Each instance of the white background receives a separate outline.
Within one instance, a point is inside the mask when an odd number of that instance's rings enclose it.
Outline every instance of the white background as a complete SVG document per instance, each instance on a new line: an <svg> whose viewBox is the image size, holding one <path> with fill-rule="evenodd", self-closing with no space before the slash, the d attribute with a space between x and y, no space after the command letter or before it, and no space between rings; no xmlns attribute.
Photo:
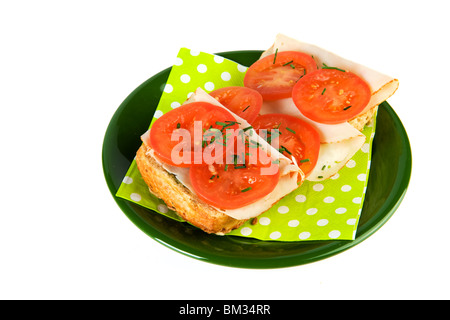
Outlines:
<svg viewBox="0 0 450 320"><path fill-rule="evenodd" d="M0 5L0 137L1 141L0 268L0 299L449 299L449 238L450 228L448 142L450 51L448 43L449 19L445 1L210 1L2 1ZM111 117L126 96L149 77L172 64L180 46L212 53L224 51L268 48L278 32L322 47L399 79L401 87L389 101L401 119L409 135L413 153L413 173L406 198L394 215L379 231L356 247L330 258L304 266L267 270L238 269L209 264L184 256L156 242L133 225L117 206L108 190L102 171L101 156L103 137Z"/></svg>

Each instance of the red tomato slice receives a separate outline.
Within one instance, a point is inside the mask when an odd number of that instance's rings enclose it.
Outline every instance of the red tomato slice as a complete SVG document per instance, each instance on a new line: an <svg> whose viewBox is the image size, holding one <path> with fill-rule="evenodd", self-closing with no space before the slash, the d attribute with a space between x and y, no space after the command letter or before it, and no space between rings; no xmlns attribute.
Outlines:
<svg viewBox="0 0 450 320"><path fill-rule="evenodd" d="M229 164L213 164L215 165L191 167L190 172L190 177L193 188L200 199L213 206L222 209L237 209L255 202L273 191L279 180L279 170L276 170L276 174L268 175L261 174L261 167L257 165L248 165L243 168L239 165Z"/></svg>
<svg viewBox="0 0 450 320"><path fill-rule="evenodd" d="M217 89L209 94L213 97L235 114L251 123L258 115L262 105L263 99L261 95L258 91L245 87L233 86Z"/></svg>
<svg viewBox="0 0 450 320"><path fill-rule="evenodd" d="M292 94L293 101L302 114L314 121L327 124L341 123L350 120L359 114L367 105L371 97L371 90L367 83L355 74L347 71L332 69L320 69L301 78L294 87Z"/></svg>
<svg viewBox="0 0 450 320"><path fill-rule="evenodd" d="M204 133L214 131L221 132L220 137L224 138L223 134L225 134L227 129L238 129L239 127L233 115L224 108L205 102L194 102L183 105L165 114L155 121L152 126L150 132L149 143L158 157L164 162L168 164L181 167L185 167L209 164L211 160L204 157L205 154L212 155L213 158L222 159L223 155L226 151L224 146L218 142L215 144L211 143L212 134L208 139Z"/></svg>
<svg viewBox="0 0 450 320"><path fill-rule="evenodd" d="M311 125L304 121L293 116L282 114L265 114L257 118L252 125L257 132L261 129L278 129L280 132L278 143L279 150L282 154L291 159L294 158L299 167L301 168L305 175L308 175L316 165L319 153L320 143L319 133ZM269 136L273 139L273 135L266 135Z"/></svg>
<svg viewBox="0 0 450 320"><path fill-rule="evenodd" d="M244 78L244 85L258 91L262 95L264 100L276 100L291 97L292 90L297 81L305 75L317 69L316 61L309 55L301 52L291 51L283 51L265 57L257 61L248 68Z"/></svg>

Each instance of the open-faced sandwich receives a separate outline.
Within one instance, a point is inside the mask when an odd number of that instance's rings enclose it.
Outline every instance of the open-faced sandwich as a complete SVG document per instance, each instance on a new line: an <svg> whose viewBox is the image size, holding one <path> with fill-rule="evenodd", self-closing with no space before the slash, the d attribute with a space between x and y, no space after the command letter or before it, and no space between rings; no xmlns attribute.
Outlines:
<svg viewBox="0 0 450 320"><path fill-rule="evenodd" d="M398 80L346 59L316 46L304 43L279 34L271 47L262 54L260 59L249 68L245 76L244 85L260 92L264 100L260 113L266 116L270 114L285 114L293 116L308 122L320 133L320 147L319 158L314 168L307 177L308 180L317 181L328 179L339 171L365 142L365 137L360 132L376 113L378 105L394 94L398 87Z"/></svg>
<svg viewBox="0 0 450 320"><path fill-rule="evenodd" d="M186 221L208 233L225 234L266 211L281 199L301 186L304 180L321 181L334 176L364 144L366 137L360 132L376 113L377 106L393 94L399 85L397 80L347 60L315 46L303 43L279 34L274 43L246 72L243 87L227 87L218 89L208 94L200 88L185 101L183 105L162 115L141 138L143 143L137 153L136 164L151 193L161 199Z"/></svg>

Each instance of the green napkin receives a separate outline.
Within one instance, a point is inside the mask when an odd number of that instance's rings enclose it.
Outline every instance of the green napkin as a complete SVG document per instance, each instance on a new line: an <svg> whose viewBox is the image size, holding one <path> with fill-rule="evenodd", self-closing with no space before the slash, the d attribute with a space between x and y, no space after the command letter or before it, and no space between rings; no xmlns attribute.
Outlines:
<svg viewBox="0 0 450 320"><path fill-rule="evenodd" d="M365 194L370 166L372 143L375 132L376 117L372 123L364 128L363 133L366 137L366 142L340 172L327 181L317 182L305 181L299 188L283 198L269 210L258 217L255 225L251 219L239 228L230 232L229 235L254 238L262 240L279 241L297 241L338 239L343 240L354 240ZM223 57L183 48L179 51L151 123L165 113L179 106L199 87L208 92L227 86L242 86L245 73L247 68ZM167 208L164 202L150 193L137 168L135 161L133 161L117 192L117 196L133 202L171 218L179 221L183 221L175 212Z"/></svg>

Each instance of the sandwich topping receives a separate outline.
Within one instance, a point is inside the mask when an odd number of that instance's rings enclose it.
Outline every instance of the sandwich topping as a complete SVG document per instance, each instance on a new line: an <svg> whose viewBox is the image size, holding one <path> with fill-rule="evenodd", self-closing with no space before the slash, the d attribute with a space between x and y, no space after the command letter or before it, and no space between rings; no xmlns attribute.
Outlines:
<svg viewBox="0 0 450 320"><path fill-rule="evenodd" d="M150 155L161 164L165 169L176 176L179 181L206 203L236 219L247 219L257 216L268 209L278 200L298 187L304 179L304 174L298 166L280 152L277 139L269 143L258 135L257 131L245 119L233 114L216 99L199 88L183 105L163 115L154 122L150 130L142 136L142 140L152 148ZM194 133L201 131L200 138L184 139L172 141L174 134L177 138L180 130ZM173 154L170 149L175 150L175 155L180 155L186 162L178 163L172 158ZM221 146L212 158L206 157L214 150L213 146ZM206 124L196 127L194 120L206 120ZM189 164L189 160L199 159L199 154L203 156L201 163L193 163ZM278 130L274 129L274 135L279 135ZM219 108L225 112L218 112ZM231 119L224 116L231 115Z"/></svg>
<svg viewBox="0 0 450 320"><path fill-rule="evenodd" d="M259 64L268 65L270 59L274 65L282 55L291 55L295 52L308 57L315 63L312 69L304 68L304 73L295 80L287 78L277 77L276 85L272 82L265 81L259 82L260 90L264 90L264 99L260 114L283 114L290 115L305 121L314 127L319 134L320 144L317 162L310 170L306 180L315 181L323 181L335 175L365 143L365 136L349 122L374 108L394 93L398 85L398 80L388 77L361 65L344 59L319 47L301 42L279 34L276 38L274 44L262 54L260 59L250 66L244 79L244 85L254 88L254 84L250 79L263 79L268 73L267 69L259 68ZM283 94L277 94L280 86L286 88L291 87ZM281 67L288 67L283 57Z"/></svg>

